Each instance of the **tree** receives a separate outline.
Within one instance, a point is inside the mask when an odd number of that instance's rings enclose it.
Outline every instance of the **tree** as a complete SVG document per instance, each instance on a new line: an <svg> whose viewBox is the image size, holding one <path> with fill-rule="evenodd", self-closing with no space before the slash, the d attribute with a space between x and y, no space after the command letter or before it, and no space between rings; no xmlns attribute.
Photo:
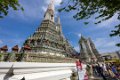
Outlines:
<svg viewBox="0 0 120 80"><path fill-rule="evenodd" d="M12 10L17 10L21 9L23 12L23 9L18 2L18 0L0 0L0 18L2 18L8 14L10 8L14 9Z"/></svg>
<svg viewBox="0 0 120 80"><path fill-rule="evenodd" d="M120 0L67 0L68 4L63 7L60 9L59 8L60 13L62 11L70 12L71 11L75 11L76 13L73 17L77 20L87 19L92 18L90 17L94 15L95 17L96 15L95 20L96 20L95 24L98 24L104 21L108 20L114 16L115 15L117 15L117 18L120 22ZM112 34L111 32L110 36L119 36L120 38L120 24L119 24L115 26L115 30L112 30ZM62 5L66 4L64 3L66 2L62 2ZM120 46L120 43L118 43L117 46ZM88 22L85 22L85 24L88 24Z"/></svg>

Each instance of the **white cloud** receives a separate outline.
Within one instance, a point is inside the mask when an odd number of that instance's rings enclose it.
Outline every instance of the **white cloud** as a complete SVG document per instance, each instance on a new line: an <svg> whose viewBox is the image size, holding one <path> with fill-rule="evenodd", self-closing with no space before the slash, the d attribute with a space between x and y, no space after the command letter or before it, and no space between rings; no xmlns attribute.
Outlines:
<svg viewBox="0 0 120 80"><path fill-rule="evenodd" d="M62 0L54 0L54 3L55 7L58 6L60 6L60 2L61 4ZM46 0L46 4L49 4L51 0Z"/></svg>
<svg viewBox="0 0 120 80"><path fill-rule="evenodd" d="M114 39L108 38L96 38L98 39L94 40L94 42L96 46L96 47L100 52L101 53L108 52L112 52L118 50L119 48L114 45L119 42Z"/></svg>
<svg viewBox="0 0 120 80"><path fill-rule="evenodd" d="M67 33L67 35L74 35L80 38L82 35L81 33L72 32L68 32L70 33Z"/></svg>
<svg viewBox="0 0 120 80"><path fill-rule="evenodd" d="M47 8L49 3L50 3L50 0L34 0L36 1L31 0L25 1L26 0L21 0L20 3L21 5L24 9L24 11L18 10L20 11L15 11L11 9L10 9L9 13L9 17L15 19L21 19L26 21L30 21L31 20L43 18L44 12L45 12ZM63 1L61 0L55 0L55 7L57 7L61 5L59 4ZM57 13L58 12L54 13L57 14Z"/></svg>
<svg viewBox="0 0 120 80"><path fill-rule="evenodd" d="M10 9L9 13L9 17L15 19L21 19L27 21L34 20L35 19L39 19L43 17L44 16L40 16L43 15L42 7L44 6L45 2L44 0L43 1L39 0L34 1L32 0L27 1L23 0L21 0L20 3L21 5L24 9L24 11L18 10L20 11L15 11L11 9Z"/></svg>
<svg viewBox="0 0 120 80"><path fill-rule="evenodd" d="M7 41L15 44L20 44L24 42L24 39L12 39Z"/></svg>
<svg viewBox="0 0 120 80"><path fill-rule="evenodd" d="M82 34L80 32L78 35L79 39L80 38Z"/></svg>
<svg viewBox="0 0 120 80"><path fill-rule="evenodd" d="M47 10L48 4L49 4L51 0L46 0L45 4L47 5L42 6L42 10L45 12ZM59 4L63 1L61 0L54 0L54 4L55 8L61 5ZM55 10L55 17L58 13L57 10L56 12Z"/></svg>
<svg viewBox="0 0 120 80"><path fill-rule="evenodd" d="M61 0L55 0L55 6L60 6L60 3L63 1Z"/></svg>
<svg viewBox="0 0 120 80"><path fill-rule="evenodd" d="M43 6L42 9L44 12L48 9L47 8L46 6Z"/></svg>
<svg viewBox="0 0 120 80"><path fill-rule="evenodd" d="M4 43L2 42L4 41L0 40L0 44Z"/></svg>
<svg viewBox="0 0 120 80"><path fill-rule="evenodd" d="M97 46L98 47L104 47L105 48L106 47L115 46L116 41L110 41L109 39L105 38L97 38L95 42L95 43Z"/></svg>
<svg viewBox="0 0 120 80"><path fill-rule="evenodd" d="M111 25L115 25L120 22L118 21L120 20L117 20L118 15L116 13L113 17L108 20L105 21L97 25L98 28L107 28L114 27Z"/></svg>
<svg viewBox="0 0 120 80"><path fill-rule="evenodd" d="M119 14L115 14L113 17L105 21L102 21L101 23L94 25L92 25L96 27L96 29L105 28L109 28L113 27L119 23L120 23L120 21L117 19L118 15ZM95 14L97 15L91 16L92 17L86 20L86 21L91 23L88 24L94 23L102 19L103 18L96 19L94 18L100 14Z"/></svg>

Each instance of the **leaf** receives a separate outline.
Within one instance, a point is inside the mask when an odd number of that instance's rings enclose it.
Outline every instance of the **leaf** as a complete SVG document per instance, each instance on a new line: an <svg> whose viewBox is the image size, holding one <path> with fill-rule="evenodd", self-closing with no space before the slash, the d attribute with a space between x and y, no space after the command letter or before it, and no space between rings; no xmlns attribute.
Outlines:
<svg viewBox="0 0 120 80"><path fill-rule="evenodd" d="M4 18L3 17L8 15L8 12L11 7L13 10L19 10L21 8L22 11L24 11L24 10L20 5L18 1L19 0L0 0L0 18Z"/></svg>
<svg viewBox="0 0 120 80"><path fill-rule="evenodd" d="M21 7L21 10L24 11L24 9L25 8Z"/></svg>
<svg viewBox="0 0 120 80"><path fill-rule="evenodd" d="M117 44L115 45L119 47L120 47L120 43L119 43Z"/></svg>
<svg viewBox="0 0 120 80"><path fill-rule="evenodd" d="M85 25L89 24L89 22L84 22Z"/></svg>

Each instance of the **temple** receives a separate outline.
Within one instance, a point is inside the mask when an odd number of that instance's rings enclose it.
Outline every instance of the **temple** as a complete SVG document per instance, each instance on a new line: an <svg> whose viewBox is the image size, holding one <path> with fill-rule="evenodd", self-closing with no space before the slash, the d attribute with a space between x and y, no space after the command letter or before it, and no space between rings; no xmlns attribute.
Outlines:
<svg viewBox="0 0 120 80"><path fill-rule="evenodd" d="M4 46L0 48L0 52L3 53L5 52L5 54L8 50L8 48L6 44L5 46Z"/></svg>
<svg viewBox="0 0 120 80"><path fill-rule="evenodd" d="M18 45L16 45L12 48L12 52L18 53L19 52L19 48Z"/></svg>
<svg viewBox="0 0 120 80"><path fill-rule="evenodd" d="M64 36L62 32L61 22L60 21L60 17L57 17L57 19L55 19L55 15L54 12L55 14L54 6L54 2L55 1L51 0L50 4L49 4L47 9L44 15L44 18L42 22L41 23L41 24L34 33L35 34L33 34L24 42L24 46L27 45L29 45L31 49L31 52L37 54L53 55L65 57L67 56L72 57L72 54L73 56L76 52Z"/></svg>
<svg viewBox="0 0 120 80"><path fill-rule="evenodd" d="M100 55L95 46L91 39L92 38L89 38L87 39L82 36L81 37L79 41L80 51L80 59L85 62L97 62L99 59Z"/></svg>

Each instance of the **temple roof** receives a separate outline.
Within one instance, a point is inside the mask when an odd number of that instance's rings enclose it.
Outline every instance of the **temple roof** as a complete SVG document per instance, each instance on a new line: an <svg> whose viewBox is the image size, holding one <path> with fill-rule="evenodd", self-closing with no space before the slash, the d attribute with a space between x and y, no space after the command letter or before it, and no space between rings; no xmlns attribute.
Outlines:
<svg viewBox="0 0 120 80"><path fill-rule="evenodd" d="M31 50L31 47L28 45L24 45L24 47L22 47L26 50Z"/></svg>
<svg viewBox="0 0 120 80"><path fill-rule="evenodd" d="M19 49L18 45L16 45L11 49L14 50L19 50Z"/></svg>
<svg viewBox="0 0 120 80"><path fill-rule="evenodd" d="M8 51L8 49L7 45L4 46L0 48L0 49L4 51Z"/></svg>

